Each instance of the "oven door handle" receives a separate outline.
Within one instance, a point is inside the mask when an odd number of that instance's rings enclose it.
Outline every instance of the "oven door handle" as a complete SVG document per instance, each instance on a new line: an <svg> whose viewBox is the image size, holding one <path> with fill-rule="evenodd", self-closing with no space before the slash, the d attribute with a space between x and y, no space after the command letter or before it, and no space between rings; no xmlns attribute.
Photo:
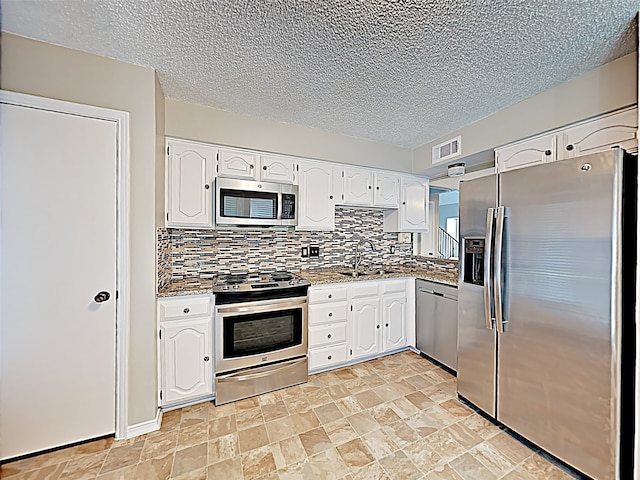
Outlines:
<svg viewBox="0 0 640 480"><path fill-rule="evenodd" d="M307 297L296 297L291 299L280 299L259 301L216 306L216 311L220 314L247 313L256 313L268 311L286 310L304 306L308 303Z"/></svg>
<svg viewBox="0 0 640 480"><path fill-rule="evenodd" d="M254 373L247 374L245 371L233 373L228 375L219 376L217 381L231 381L236 382L249 380L263 377L274 374L274 373L290 369L302 363L307 359L304 357L282 363L277 365L278 368L273 368L274 365L265 366L252 369Z"/></svg>

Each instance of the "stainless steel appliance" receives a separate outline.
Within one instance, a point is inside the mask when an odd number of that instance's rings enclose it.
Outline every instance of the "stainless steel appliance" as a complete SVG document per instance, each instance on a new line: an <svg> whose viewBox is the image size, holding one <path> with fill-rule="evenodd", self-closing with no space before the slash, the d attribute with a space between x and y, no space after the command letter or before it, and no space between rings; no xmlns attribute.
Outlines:
<svg viewBox="0 0 640 480"><path fill-rule="evenodd" d="M416 279L416 337L418 350L429 357L455 372L457 368L457 313L458 305L457 300L458 296L456 287L444 285L432 282Z"/></svg>
<svg viewBox="0 0 640 480"><path fill-rule="evenodd" d="M636 200L637 158L617 148L609 151L507 172L460 183L460 232L462 249L459 282L458 369L458 394L514 431L577 470L596 479L628 478L621 473L631 466L633 455L634 329L636 242Z"/></svg>
<svg viewBox="0 0 640 480"><path fill-rule="evenodd" d="M297 200L298 186L294 185L251 181L223 178L217 178L216 183L216 226L295 226L297 222L297 214L298 204Z"/></svg>
<svg viewBox="0 0 640 480"><path fill-rule="evenodd" d="M293 385L306 382L308 376L307 343L307 293L309 282L288 272L274 272L227 275L220 277L214 285L215 303L214 329L215 339L215 404L219 405Z"/></svg>

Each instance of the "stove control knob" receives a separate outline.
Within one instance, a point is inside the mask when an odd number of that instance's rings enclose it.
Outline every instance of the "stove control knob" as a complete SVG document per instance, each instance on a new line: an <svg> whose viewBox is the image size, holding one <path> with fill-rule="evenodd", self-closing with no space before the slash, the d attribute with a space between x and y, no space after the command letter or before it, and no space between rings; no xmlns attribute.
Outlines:
<svg viewBox="0 0 640 480"><path fill-rule="evenodd" d="M293 280L289 281L289 283L290 285L294 285L296 283L294 282L296 281Z"/></svg>
<svg viewBox="0 0 640 480"><path fill-rule="evenodd" d="M239 287L239 285L235 284L237 285L233 285L233 289L238 289Z"/></svg>
<svg viewBox="0 0 640 480"><path fill-rule="evenodd" d="M229 288L229 286L227 285L223 285L222 288L224 290L228 290Z"/></svg>

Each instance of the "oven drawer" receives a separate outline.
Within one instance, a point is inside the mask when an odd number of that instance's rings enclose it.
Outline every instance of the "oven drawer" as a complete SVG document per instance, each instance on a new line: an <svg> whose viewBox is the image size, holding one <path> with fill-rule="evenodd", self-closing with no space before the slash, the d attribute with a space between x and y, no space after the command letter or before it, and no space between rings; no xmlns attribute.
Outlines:
<svg viewBox="0 0 640 480"><path fill-rule="evenodd" d="M347 361L347 348L346 343L337 345L313 349L309 350L309 369L314 370L340 364Z"/></svg>
<svg viewBox="0 0 640 480"><path fill-rule="evenodd" d="M311 287L308 292L309 304L329 302L340 301L346 301L347 295L347 289L346 285L335 285L327 287Z"/></svg>
<svg viewBox="0 0 640 480"><path fill-rule="evenodd" d="M203 297L191 298L187 297L175 299L161 300L159 303L160 312L159 313L161 321L167 320L189 318L199 316L211 316L212 310L211 297Z"/></svg>
<svg viewBox="0 0 640 480"><path fill-rule="evenodd" d="M338 343L344 343L346 339L347 322L341 322L341 323L322 325L309 327L308 338L309 348L313 348Z"/></svg>
<svg viewBox="0 0 640 480"><path fill-rule="evenodd" d="M308 310L309 326L314 325L328 323L334 323L348 320L347 319L347 302L338 302L340 303L335 303L315 305L309 305Z"/></svg>

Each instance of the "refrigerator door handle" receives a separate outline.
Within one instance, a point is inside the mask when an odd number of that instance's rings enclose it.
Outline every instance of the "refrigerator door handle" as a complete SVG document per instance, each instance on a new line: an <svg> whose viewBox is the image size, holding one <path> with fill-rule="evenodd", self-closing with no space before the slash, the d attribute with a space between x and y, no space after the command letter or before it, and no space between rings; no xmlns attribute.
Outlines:
<svg viewBox="0 0 640 480"><path fill-rule="evenodd" d="M506 321L503 315L502 266L503 244L505 210L505 206L499 206L496 210L495 244L493 277L494 291L494 301L496 328L499 333L504 333Z"/></svg>
<svg viewBox="0 0 640 480"><path fill-rule="evenodd" d="M492 247L492 241L494 224L495 210L494 208L488 208L486 220L485 249L484 254L484 284L483 288L484 292L484 304L486 328L492 330L493 328L495 318L492 317L492 307L493 293L492 291L493 281L491 277L491 261L493 256Z"/></svg>

